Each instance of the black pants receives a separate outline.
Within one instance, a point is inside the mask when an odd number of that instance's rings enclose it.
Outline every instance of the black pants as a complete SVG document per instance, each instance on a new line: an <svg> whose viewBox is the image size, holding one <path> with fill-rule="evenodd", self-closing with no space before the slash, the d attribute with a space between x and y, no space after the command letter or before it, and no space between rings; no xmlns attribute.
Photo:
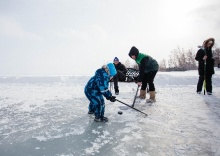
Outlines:
<svg viewBox="0 0 220 156"><path fill-rule="evenodd" d="M212 94L212 75L206 75L206 77L204 78L204 75L200 75L199 78L197 85L197 92L201 92L202 90L203 85L204 81L204 80L205 78L206 83L206 90L207 92L211 92Z"/></svg>
<svg viewBox="0 0 220 156"><path fill-rule="evenodd" d="M147 84L149 85L149 91L155 91L155 87L153 81L154 83L154 79L157 73L157 71L152 71L148 73L145 73L143 77L142 82L141 90L146 90Z"/></svg>
<svg viewBox="0 0 220 156"><path fill-rule="evenodd" d="M126 80L126 75L122 72L118 70L117 69L117 74L113 77L114 83L114 87L117 91L118 89L118 81L122 81L122 82Z"/></svg>

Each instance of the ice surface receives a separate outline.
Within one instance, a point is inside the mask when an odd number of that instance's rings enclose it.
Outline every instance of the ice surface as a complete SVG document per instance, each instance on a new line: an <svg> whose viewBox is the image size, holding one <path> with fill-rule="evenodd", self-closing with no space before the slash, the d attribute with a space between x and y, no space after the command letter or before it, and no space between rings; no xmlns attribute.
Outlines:
<svg viewBox="0 0 220 156"><path fill-rule="evenodd" d="M42 155L51 156L79 156L83 155L118 156L136 155L137 156L148 156L173 155L177 156L186 155L220 155L220 70L216 68L216 73L213 77L213 95L211 96L200 94L196 94L196 86L198 78L197 71L177 72L159 72L156 77L155 81L157 102L150 105L145 103L145 100L137 100L134 107L148 114L147 118L138 112L129 108L123 109L124 105L118 102L112 103L106 100L106 110L105 115L109 118L109 122L105 123L97 123L93 121L94 116L87 114L88 101L84 94L84 87L90 77L69 76L39 77L0 77L0 156L25 156L29 155L36 156ZM135 83L127 83L119 82L120 95L116 96L120 100L128 104L132 104L137 87ZM123 112L122 116L118 114L119 110Z"/></svg>

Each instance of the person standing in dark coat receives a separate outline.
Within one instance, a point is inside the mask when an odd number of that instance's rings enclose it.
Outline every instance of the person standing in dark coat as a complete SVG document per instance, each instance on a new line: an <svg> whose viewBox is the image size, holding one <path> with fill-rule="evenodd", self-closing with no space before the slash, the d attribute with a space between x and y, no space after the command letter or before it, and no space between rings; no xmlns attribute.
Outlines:
<svg viewBox="0 0 220 156"><path fill-rule="evenodd" d="M114 79L114 84L115 94L117 95L119 94L119 90L118 81L121 81L122 82L126 80L126 78L127 68L120 62L119 61L119 60L116 56L113 61L114 66L115 64L115 68L117 72L118 73L114 76L113 81Z"/></svg>
<svg viewBox="0 0 220 156"><path fill-rule="evenodd" d="M212 95L212 76L214 73L214 60L212 52L212 48L215 42L214 38L209 38L203 42L203 45L198 51L195 58L198 62L198 67L199 79L197 85L197 93L200 94L201 94L202 90L202 88L204 80L205 80L206 86L206 90L208 95Z"/></svg>

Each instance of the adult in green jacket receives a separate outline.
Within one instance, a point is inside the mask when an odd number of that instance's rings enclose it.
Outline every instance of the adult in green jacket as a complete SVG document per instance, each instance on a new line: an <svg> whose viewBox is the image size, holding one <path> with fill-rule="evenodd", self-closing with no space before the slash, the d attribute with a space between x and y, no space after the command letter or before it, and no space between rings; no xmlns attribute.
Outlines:
<svg viewBox="0 0 220 156"><path fill-rule="evenodd" d="M129 56L133 59L135 60L139 67L139 75L137 84L142 87L141 88L139 98L144 99L146 98L146 92L147 84L149 85L149 89L150 97L147 101L147 102L151 103L156 101L155 94L155 92L154 79L158 71L159 67L157 61L150 56L139 52L139 50L134 46L130 49L129 54Z"/></svg>

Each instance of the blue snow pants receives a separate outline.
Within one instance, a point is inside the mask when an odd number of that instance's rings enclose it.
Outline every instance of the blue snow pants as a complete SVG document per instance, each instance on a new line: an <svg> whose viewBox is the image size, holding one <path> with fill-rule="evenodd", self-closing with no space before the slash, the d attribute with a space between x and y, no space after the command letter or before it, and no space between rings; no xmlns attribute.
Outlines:
<svg viewBox="0 0 220 156"><path fill-rule="evenodd" d="M85 88L84 91L84 92L86 96L90 102L89 107L88 106L89 111L95 112L94 113L96 118L104 117L105 107L105 103L102 93L96 90L93 90Z"/></svg>

